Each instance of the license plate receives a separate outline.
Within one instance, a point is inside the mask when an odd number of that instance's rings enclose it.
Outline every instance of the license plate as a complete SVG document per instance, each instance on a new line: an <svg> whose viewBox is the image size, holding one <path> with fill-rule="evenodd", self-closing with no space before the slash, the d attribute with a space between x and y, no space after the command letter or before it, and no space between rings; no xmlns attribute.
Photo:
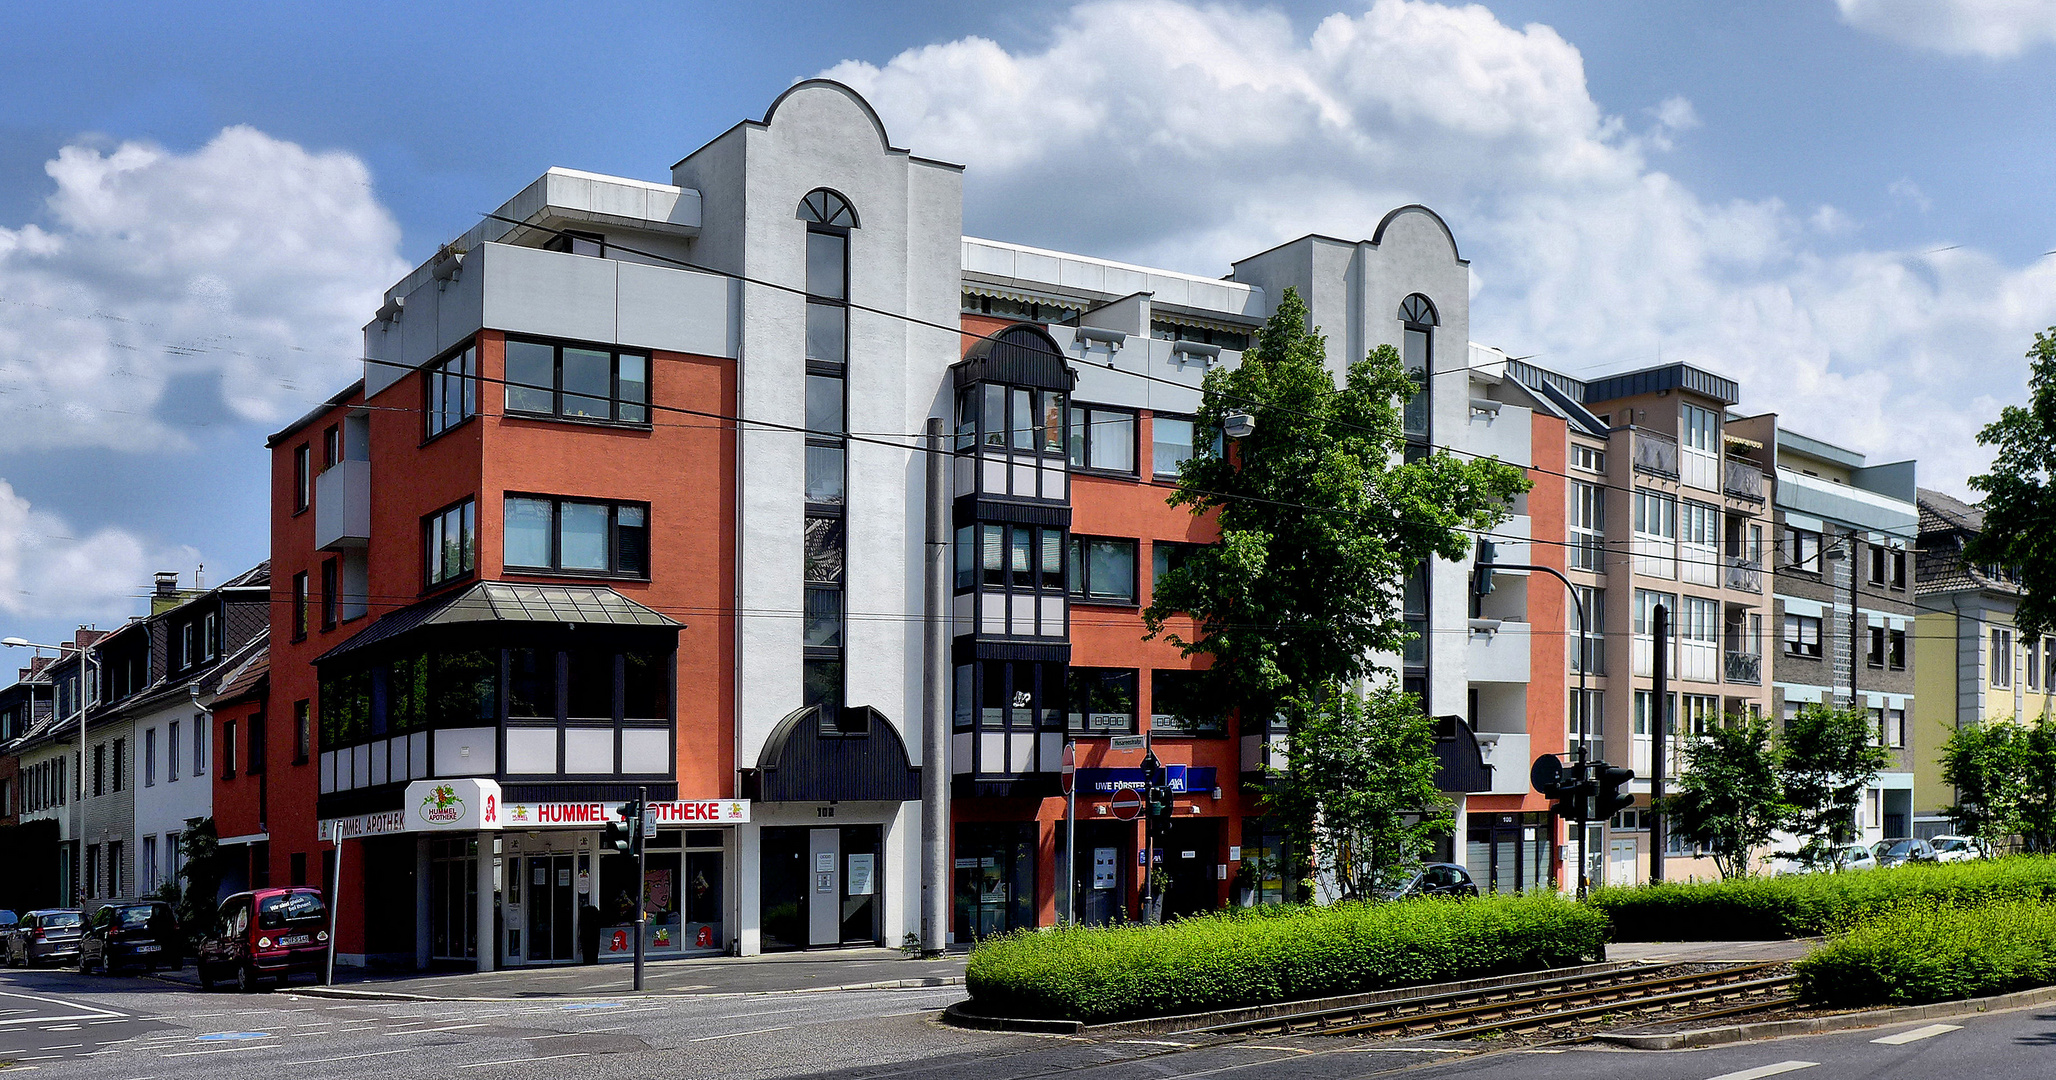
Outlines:
<svg viewBox="0 0 2056 1080"><path fill-rule="evenodd" d="M300 934L294 935L285 935L280 938L281 945L288 946L304 945L309 943L311 939L309 935Z"/></svg>
<svg viewBox="0 0 2056 1080"><path fill-rule="evenodd" d="M142 945L137 947L135 951L140 954L153 953L159 952L161 947L157 945Z"/></svg>

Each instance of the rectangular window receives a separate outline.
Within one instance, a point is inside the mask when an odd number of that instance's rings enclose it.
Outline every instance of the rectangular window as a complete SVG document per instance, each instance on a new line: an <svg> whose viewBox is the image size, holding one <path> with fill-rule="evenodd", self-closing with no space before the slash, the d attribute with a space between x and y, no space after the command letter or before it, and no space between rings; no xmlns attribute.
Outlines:
<svg viewBox="0 0 2056 1080"><path fill-rule="evenodd" d="M1225 733L1225 715L1202 693L1198 673L1190 670L1154 670L1152 674L1152 707L1150 729L1154 735L1219 735Z"/></svg>
<svg viewBox="0 0 2056 1080"><path fill-rule="evenodd" d="M1195 452L1195 434L1194 421L1190 418L1173 417L1158 413L1151 420L1153 447L1153 471L1155 475L1174 477L1179 475L1183 463L1193 457Z"/></svg>
<svg viewBox="0 0 2056 1080"><path fill-rule="evenodd" d="M1184 565L1185 561L1200 545L1161 540L1152 541L1152 594L1166 574Z"/></svg>
<svg viewBox="0 0 2056 1080"><path fill-rule="evenodd" d="M1597 572L1604 571L1605 487L1573 481L1569 485L1570 502L1569 511L1569 561L1572 568Z"/></svg>
<svg viewBox="0 0 2056 1080"><path fill-rule="evenodd" d="M1070 540L1069 573L1071 595L1085 601L1133 604L1137 598L1137 544L1136 540L1074 537Z"/></svg>
<svg viewBox="0 0 2056 1080"><path fill-rule="evenodd" d="M1075 468L1129 474L1136 473L1136 446L1137 414L1132 411L1074 405L1069 410L1070 440L1070 463Z"/></svg>
<svg viewBox="0 0 2056 1080"><path fill-rule="evenodd" d="M305 699L295 702L294 711L294 752L293 765L305 765L311 757L312 737L311 721L309 711L310 702Z"/></svg>
<svg viewBox="0 0 2056 1080"><path fill-rule="evenodd" d="M1888 550L1883 546L1873 543L1866 545L1870 584L1881 586L1885 585L1888 579Z"/></svg>
<svg viewBox="0 0 2056 1080"><path fill-rule="evenodd" d="M649 420L649 358L642 353L590 347L510 340L506 341L506 411L513 413L645 425Z"/></svg>
<svg viewBox="0 0 2056 1080"><path fill-rule="evenodd" d="M143 758L144 787L151 787L156 785L157 731L154 727L145 730Z"/></svg>
<svg viewBox="0 0 2056 1080"><path fill-rule="evenodd" d="M1425 441L1429 434L1431 397L1429 383L1429 373L1431 365L1431 332L1423 326L1408 325L1402 331L1402 359L1404 367L1419 388L1404 401L1402 412L1402 432L1414 441Z"/></svg>
<svg viewBox="0 0 2056 1080"><path fill-rule="evenodd" d="M1674 726L1677 731L1696 736L1704 736L1720 723L1719 697L1707 695L1683 694L1678 697L1678 711L1674 719Z"/></svg>
<svg viewBox="0 0 2056 1080"><path fill-rule="evenodd" d="M1886 715L1886 729L1888 745L1893 748L1902 748L1907 745L1906 718L1906 709L1900 708L1887 710Z"/></svg>
<svg viewBox="0 0 2056 1080"><path fill-rule="evenodd" d="M2013 656L2012 633L2009 629L1993 628L1990 632L1990 685L1999 688L2010 687L2012 679Z"/></svg>
<svg viewBox="0 0 2056 1080"><path fill-rule="evenodd" d="M426 518L424 524L425 573L427 584L431 587L468 576L475 570L477 525L475 500L469 498Z"/></svg>
<svg viewBox="0 0 2056 1080"><path fill-rule="evenodd" d="M1720 584L1722 563L1719 554L1721 538L1720 511L1714 506L1686 500L1680 503L1679 528L1680 551L1679 558L1679 579L1691 583L1712 586Z"/></svg>
<svg viewBox="0 0 2056 1080"><path fill-rule="evenodd" d="M1638 589L1634 595L1633 624L1634 674L1644 676L1653 674L1655 637L1654 612L1659 605L1666 609L1670 623L1669 632L1665 639L1667 665L1673 673L1677 672L1675 644L1679 630L1680 619L1675 595Z"/></svg>
<svg viewBox="0 0 2056 1080"><path fill-rule="evenodd" d="M302 640L307 636L309 621L309 587L308 574L303 571L294 575L291 582L292 594L291 600L292 640L297 641Z"/></svg>
<svg viewBox="0 0 2056 1080"><path fill-rule="evenodd" d="M1577 585L1575 589L1576 598L1583 606L1585 624L1583 637L1579 647L1572 650L1570 658L1570 672L1575 673L1583 671L1594 674L1604 674L1604 590ZM1566 614L1572 632L1577 633L1578 612L1574 609Z"/></svg>
<svg viewBox="0 0 2056 1080"><path fill-rule="evenodd" d="M1573 468L1596 473L1605 473L1605 454L1603 450L1594 447L1573 443L1570 452L1570 463Z"/></svg>
<svg viewBox="0 0 2056 1080"><path fill-rule="evenodd" d="M1676 547L1678 531L1677 500L1669 495L1638 488L1633 495L1634 573L1665 578L1676 578Z"/></svg>
<svg viewBox="0 0 2056 1080"><path fill-rule="evenodd" d="M125 763L127 755L126 739L118 738L112 742L110 767L111 781L111 792L120 793L125 787Z"/></svg>
<svg viewBox="0 0 2056 1080"><path fill-rule="evenodd" d="M321 605L323 630L330 630L337 627L340 596L339 561L331 557L322 563L322 590Z"/></svg>
<svg viewBox="0 0 2056 1080"><path fill-rule="evenodd" d="M507 570L556 571L641 578L648 577L649 528L647 504L581 501L540 496L509 495L504 501L504 560Z"/></svg>
<svg viewBox="0 0 2056 1080"><path fill-rule="evenodd" d="M193 717L192 774L195 778L204 774L209 756L208 743L210 732L203 714L197 714Z"/></svg>
<svg viewBox="0 0 2056 1080"><path fill-rule="evenodd" d="M1903 629L1893 629L1888 632L1888 667L1892 670L1905 670L1907 661L1906 656L1907 632ZM2056 656L2051 656L2052 662L2056 662Z"/></svg>
<svg viewBox="0 0 2056 1080"><path fill-rule="evenodd" d="M295 513L306 511L311 504L312 486L311 447L307 444L302 444L293 450L294 484L293 492Z"/></svg>
<svg viewBox="0 0 2056 1080"><path fill-rule="evenodd" d="M1136 729L1139 676L1135 669L1070 667L1067 676L1068 730L1085 734L1110 734L1132 732Z"/></svg>
<svg viewBox="0 0 2056 1080"><path fill-rule="evenodd" d="M167 728L166 748L167 782L176 782L179 776L181 745L181 721L169 721Z"/></svg>
<svg viewBox="0 0 2056 1080"><path fill-rule="evenodd" d="M1886 628L1879 626L1867 626L1866 631L1866 662L1869 667L1884 668L1886 660Z"/></svg>
<svg viewBox="0 0 2056 1080"><path fill-rule="evenodd" d="M1786 568L1814 574L1822 573L1822 535L1814 531L1794 528L1787 526L1784 531L1782 539L1782 555Z"/></svg>
<svg viewBox="0 0 2056 1080"><path fill-rule="evenodd" d="M1902 590L1907 587L1907 552L1902 548L1894 547L1891 551L1891 588Z"/></svg>
<svg viewBox="0 0 2056 1080"><path fill-rule="evenodd" d="M423 369L424 385L424 406L427 438L433 438L476 414L476 351L474 346L467 346L461 352Z"/></svg>
<svg viewBox="0 0 2056 1080"><path fill-rule="evenodd" d="M236 776L237 762L236 720L225 720L222 724L222 736L220 742L222 754L222 775L225 780Z"/></svg>
<svg viewBox="0 0 2056 1080"><path fill-rule="evenodd" d="M1673 735L1678 729L1677 694L1666 695L1669 715L1667 720L1656 715L1657 698L1652 690L1635 690L1633 699L1632 732L1635 736L1647 737L1660 726L1666 727Z"/></svg>
<svg viewBox="0 0 2056 1080"><path fill-rule="evenodd" d="M322 467L324 471L332 467L343 459L342 431L339 425L330 425L325 429L323 440L324 450Z"/></svg>
<svg viewBox="0 0 2056 1080"><path fill-rule="evenodd" d="M1796 615L1787 612L1783 617L1782 632L1785 654L1789 656L1819 658L1822 654L1822 621L1819 617Z"/></svg>

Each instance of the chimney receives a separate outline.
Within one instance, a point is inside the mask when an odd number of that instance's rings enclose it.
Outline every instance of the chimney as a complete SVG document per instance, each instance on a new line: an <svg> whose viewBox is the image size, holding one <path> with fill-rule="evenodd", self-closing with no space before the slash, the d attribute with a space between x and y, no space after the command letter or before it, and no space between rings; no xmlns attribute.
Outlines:
<svg viewBox="0 0 2056 1080"><path fill-rule="evenodd" d="M154 574L155 586L154 591L150 598L150 614L156 615L178 606L184 598L178 586L179 573L175 571L159 571Z"/></svg>
<svg viewBox="0 0 2056 1080"><path fill-rule="evenodd" d="M176 596L178 589L178 571L160 571L155 573L155 595L160 596Z"/></svg>

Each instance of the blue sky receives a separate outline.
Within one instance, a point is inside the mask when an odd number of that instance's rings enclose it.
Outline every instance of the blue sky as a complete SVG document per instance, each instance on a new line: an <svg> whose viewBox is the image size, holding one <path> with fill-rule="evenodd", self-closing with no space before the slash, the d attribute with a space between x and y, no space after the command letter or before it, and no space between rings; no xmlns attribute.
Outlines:
<svg viewBox="0 0 2056 1080"><path fill-rule="evenodd" d="M871 95L900 145L967 164L967 231L1209 273L1297 232L1361 233L1389 206L1419 198L1444 211L1475 268L1473 337L1586 375L1665 357L1694 359L1739 376L1750 407L1888 459L1920 456L1926 480L1952 490L1983 462L1969 436L2000 404L2023 396L2027 337L2056 316L2056 26L2056 9L1979 0L1806 0L1708 5L1508 0L1469 10L1391 0L1258 6L1115 0L1099 4L418 5L316 9L301 5L211 5L197 14L150 5L25 8L10 15L11 56L0 83L0 370L0 632L48 639L133 612L151 571L205 564L214 582L265 556L264 435L348 381L355 332L389 282L552 164L664 180L672 161L772 100L793 79L830 71Z"/></svg>

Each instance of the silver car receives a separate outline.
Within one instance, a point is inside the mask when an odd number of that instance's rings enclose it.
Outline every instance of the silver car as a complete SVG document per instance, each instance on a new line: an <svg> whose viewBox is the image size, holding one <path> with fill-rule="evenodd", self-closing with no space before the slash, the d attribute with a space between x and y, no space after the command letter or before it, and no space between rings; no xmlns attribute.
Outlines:
<svg viewBox="0 0 2056 1080"><path fill-rule="evenodd" d="M5 953L8 966L35 966L76 960L84 929L84 916L78 909L40 909L27 912L7 939Z"/></svg>
<svg viewBox="0 0 2056 1080"><path fill-rule="evenodd" d="M1986 857L1986 852L1981 841L1974 838L1952 835L1934 836L1929 842L1933 847L1937 860L1941 862L1953 862L1968 861Z"/></svg>

